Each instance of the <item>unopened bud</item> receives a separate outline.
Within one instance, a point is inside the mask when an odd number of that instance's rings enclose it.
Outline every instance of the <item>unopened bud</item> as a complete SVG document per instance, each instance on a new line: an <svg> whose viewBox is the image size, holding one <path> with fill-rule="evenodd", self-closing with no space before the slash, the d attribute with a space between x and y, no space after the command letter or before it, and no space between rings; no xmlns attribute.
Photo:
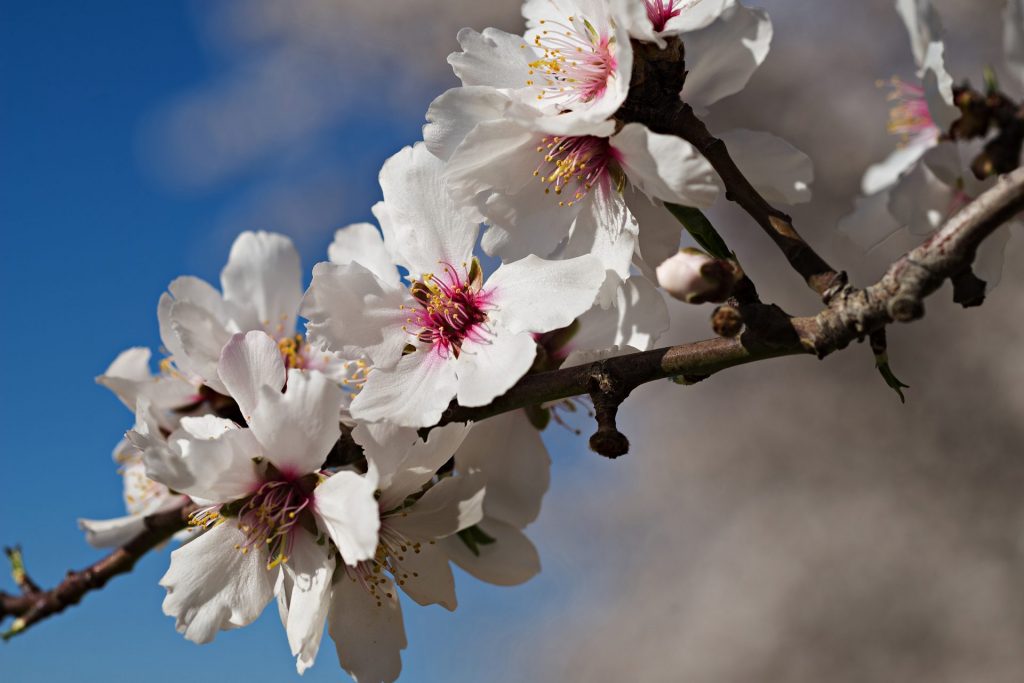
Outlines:
<svg viewBox="0 0 1024 683"><path fill-rule="evenodd" d="M662 263L656 270L659 286L675 298L688 303L723 302L730 296L734 286L742 274L737 265L731 261L714 258L699 250L686 248Z"/></svg>
<svg viewBox="0 0 1024 683"><path fill-rule="evenodd" d="M722 337L731 338L736 336L741 332L743 325L743 320L739 310L734 307L727 305L723 305L716 308L711 318L712 326L715 333Z"/></svg>

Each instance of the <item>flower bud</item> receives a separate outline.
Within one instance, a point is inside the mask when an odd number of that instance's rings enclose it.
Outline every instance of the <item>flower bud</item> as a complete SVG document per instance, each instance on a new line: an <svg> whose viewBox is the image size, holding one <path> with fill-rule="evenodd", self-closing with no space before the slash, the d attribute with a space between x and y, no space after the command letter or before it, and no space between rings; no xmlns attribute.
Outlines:
<svg viewBox="0 0 1024 683"><path fill-rule="evenodd" d="M658 284L673 297L687 303L724 302L730 295L734 286L742 274L737 265L731 261L714 258L697 249L687 248L665 261L656 269Z"/></svg>

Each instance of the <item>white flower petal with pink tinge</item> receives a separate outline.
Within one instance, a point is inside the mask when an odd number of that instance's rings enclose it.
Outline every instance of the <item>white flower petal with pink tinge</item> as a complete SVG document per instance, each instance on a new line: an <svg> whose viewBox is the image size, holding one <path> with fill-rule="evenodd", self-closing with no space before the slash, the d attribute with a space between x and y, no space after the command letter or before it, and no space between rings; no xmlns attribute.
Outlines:
<svg viewBox="0 0 1024 683"><path fill-rule="evenodd" d="M242 498L254 492L262 482L253 459L264 455L251 430L239 428L229 421L209 416L205 418L182 418L182 428L168 437L170 448L148 450L144 455L147 476L173 490L186 494L195 499L211 503L224 503ZM192 427L197 424L205 427L215 422L225 427L224 431L213 437L193 434Z"/></svg>
<svg viewBox="0 0 1024 683"><path fill-rule="evenodd" d="M720 184L717 176L708 162L693 146L676 136L654 133L640 123L629 123L611 139L611 143L630 182L650 197L696 207L710 207L718 196Z"/></svg>
<svg viewBox="0 0 1024 683"><path fill-rule="evenodd" d="M476 472L441 479L410 507L386 517L386 526L412 540L426 542L448 536L478 523L483 519L483 503L485 496L485 477Z"/></svg>
<svg viewBox="0 0 1024 683"><path fill-rule="evenodd" d="M218 631L246 626L257 618L272 598L274 585L271 572L266 569L266 550L258 545L245 554L236 547L247 542L244 535L233 523L227 522L218 525L171 553L170 566L159 583L168 591L163 603L163 613L176 618L176 629L188 639L197 643L211 642Z"/></svg>
<svg viewBox="0 0 1024 683"><path fill-rule="evenodd" d="M486 340L478 342L468 339L464 341L459 358L454 361L457 378L457 400L461 406L472 407L487 405L510 388L530 369L536 356L537 346L531 334L527 332L513 333L493 325Z"/></svg>

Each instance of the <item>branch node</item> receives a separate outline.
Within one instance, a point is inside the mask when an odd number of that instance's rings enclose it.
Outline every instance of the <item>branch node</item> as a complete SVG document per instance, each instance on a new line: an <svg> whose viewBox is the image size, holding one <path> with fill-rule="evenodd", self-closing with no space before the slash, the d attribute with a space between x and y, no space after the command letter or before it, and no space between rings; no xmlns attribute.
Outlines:
<svg viewBox="0 0 1024 683"><path fill-rule="evenodd" d="M618 408L629 394L633 387L625 384L621 379L611 373L600 362L593 365L588 382L588 391L594 406L595 416L598 426L597 431L589 438L589 445L592 450L603 456L614 459L627 453L629 449L629 439L617 429L616 419Z"/></svg>
<svg viewBox="0 0 1024 683"><path fill-rule="evenodd" d="M711 323L713 331L720 337L731 338L738 336L742 331L744 323L741 311L730 305L717 306L711 317Z"/></svg>

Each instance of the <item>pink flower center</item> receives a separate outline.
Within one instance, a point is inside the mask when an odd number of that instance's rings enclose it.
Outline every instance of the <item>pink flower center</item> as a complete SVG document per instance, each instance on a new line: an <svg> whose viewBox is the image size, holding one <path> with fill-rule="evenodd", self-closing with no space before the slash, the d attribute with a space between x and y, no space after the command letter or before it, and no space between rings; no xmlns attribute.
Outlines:
<svg viewBox="0 0 1024 683"><path fill-rule="evenodd" d="M415 329L414 334L420 342L430 345L435 353L444 358L451 356L458 357L465 340L481 342L485 340L487 312L491 307L490 294L482 290L482 271L478 261L474 259L468 269L464 263L461 271L450 264L443 264L443 271L439 274L430 273L411 283L410 292L417 305L408 308L403 306L411 314L405 321ZM402 328L409 332L408 326Z"/></svg>
<svg viewBox="0 0 1024 683"><path fill-rule="evenodd" d="M680 15L684 7L676 0L646 0L646 8L648 17L651 22L655 32L661 32L665 30L665 26L670 19Z"/></svg>
<svg viewBox="0 0 1024 683"><path fill-rule="evenodd" d="M594 136L544 136L536 149L544 155L543 160L532 173L546 184L545 193L553 192L557 195L569 194L570 198L558 201L560 206L571 206L582 198L615 167L617 156L608 139Z"/></svg>
<svg viewBox="0 0 1024 683"><path fill-rule="evenodd" d="M886 99L894 103L889 115L888 130L892 134L902 136L904 143L915 137L926 135L937 136L939 132L931 116L923 88L894 77L889 82L890 92Z"/></svg>
<svg viewBox="0 0 1024 683"><path fill-rule="evenodd" d="M534 38L534 46L542 52L542 57L529 64L531 78L525 84L539 88L538 100L552 99L567 108L576 103L587 103L602 96L617 66L615 40L606 30L598 31L587 19L571 15L566 23L543 20L539 22L543 27Z"/></svg>
<svg viewBox="0 0 1024 683"><path fill-rule="evenodd" d="M234 548L244 554L255 548L266 547L269 554L267 570L287 562L293 546L295 533L301 533L305 527L315 528L315 521L309 519L303 525L304 513L312 507L312 492L316 484L317 475L311 475L295 479L281 477L266 481L249 498L200 510L194 513L190 522L194 526L208 527L224 522L227 517L237 517L238 526L246 538L245 543L237 544Z"/></svg>

